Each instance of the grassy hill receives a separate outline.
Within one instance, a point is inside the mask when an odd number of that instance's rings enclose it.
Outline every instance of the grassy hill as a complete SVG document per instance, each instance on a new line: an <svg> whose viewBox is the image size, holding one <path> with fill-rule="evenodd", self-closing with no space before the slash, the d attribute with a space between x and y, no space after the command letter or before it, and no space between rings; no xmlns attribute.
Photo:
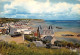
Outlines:
<svg viewBox="0 0 80 55"><path fill-rule="evenodd" d="M77 53L75 52L70 51L70 50L65 48L59 49L50 49L38 47L35 47L34 43L33 45L32 43L31 47L27 47L27 44L23 45L25 44L19 44L11 43L7 43L3 41L1 41L0 44L0 54L5 55L77 55Z"/></svg>
<svg viewBox="0 0 80 55"><path fill-rule="evenodd" d="M39 21L43 21L43 19L33 19L25 18L27 19L22 18L18 19L20 18L0 18L0 23L4 23L11 22L16 22L22 20L29 20L27 21L34 20Z"/></svg>

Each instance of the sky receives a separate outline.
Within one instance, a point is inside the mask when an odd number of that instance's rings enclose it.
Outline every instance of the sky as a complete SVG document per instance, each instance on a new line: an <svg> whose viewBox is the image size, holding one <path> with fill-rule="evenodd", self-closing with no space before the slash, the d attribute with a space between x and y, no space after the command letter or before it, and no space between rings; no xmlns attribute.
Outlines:
<svg viewBox="0 0 80 55"><path fill-rule="evenodd" d="M38 19L53 20L80 20L80 0L0 0L0 17L13 18L25 18Z"/></svg>

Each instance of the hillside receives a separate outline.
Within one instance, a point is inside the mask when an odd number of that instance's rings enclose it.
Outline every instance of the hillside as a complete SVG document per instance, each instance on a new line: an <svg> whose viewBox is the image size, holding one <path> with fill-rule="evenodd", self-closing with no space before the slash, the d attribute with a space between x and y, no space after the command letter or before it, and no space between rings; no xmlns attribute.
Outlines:
<svg viewBox="0 0 80 55"><path fill-rule="evenodd" d="M30 47L27 47L27 44L17 44L13 42L11 43L7 43L3 41L1 41L0 44L0 54L3 55L77 55L77 53L75 52L70 51L70 50L65 48L57 49L50 49L39 47L34 47L36 46L32 43Z"/></svg>
<svg viewBox="0 0 80 55"><path fill-rule="evenodd" d="M27 19L22 18L18 19L20 18L0 18L0 23L4 23L11 22L16 22L20 20L25 20L32 21L30 20L37 21L43 21L43 19L31 19L25 18Z"/></svg>

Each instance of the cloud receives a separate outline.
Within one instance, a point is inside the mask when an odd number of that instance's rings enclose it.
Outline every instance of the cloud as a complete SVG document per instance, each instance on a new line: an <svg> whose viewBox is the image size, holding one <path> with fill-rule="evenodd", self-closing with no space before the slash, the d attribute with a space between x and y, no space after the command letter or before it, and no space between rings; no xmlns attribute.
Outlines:
<svg viewBox="0 0 80 55"><path fill-rule="evenodd" d="M61 3L58 3L51 5L50 2L46 2L44 3L38 2L34 0L26 0L28 1L24 0L15 0L9 5L10 4L6 4L4 7L5 10L8 9L6 10L11 9L15 9L13 8L17 9L16 8L18 9L18 7L23 8L25 8L26 12L27 10L31 13L57 13L62 12L69 11L70 7L71 8L73 9L76 5L72 4L69 4L65 2ZM79 8L80 4L79 5L78 3L76 8L79 9L80 7ZM23 11L23 10L22 9L22 11Z"/></svg>
<svg viewBox="0 0 80 55"><path fill-rule="evenodd" d="M80 1L80 0L77 0L79 1Z"/></svg>
<svg viewBox="0 0 80 55"><path fill-rule="evenodd" d="M28 17L33 16L31 17L36 17L36 15L39 16L40 18L43 17L44 18L47 14L47 17L55 17L60 16L58 17L63 16L69 16L69 17L73 15L73 13L76 17L76 14L80 15L80 4L72 4L64 2L61 2L52 4L47 0L47 1L43 3L44 2L40 2L33 0L15 0L11 1L11 4L7 4L4 6L4 10L3 14L6 15L10 14L8 15L12 14L11 15L13 14L13 18L15 14L16 17L20 16L16 14L20 14L22 15L23 18L24 16L27 17L25 16L26 14L27 16ZM27 14L30 13L29 15ZM23 15L21 14L24 14L24 15ZM6 0L6 1L7 1L8 0ZM35 14L35 15L34 16L34 14ZM38 14L39 15L37 15L37 14Z"/></svg>
<svg viewBox="0 0 80 55"><path fill-rule="evenodd" d="M0 0L0 1L5 2L10 2L14 0Z"/></svg>
<svg viewBox="0 0 80 55"><path fill-rule="evenodd" d="M8 18L28 18L27 15L23 14L17 14L13 15L4 15Z"/></svg>
<svg viewBox="0 0 80 55"><path fill-rule="evenodd" d="M74 7L72 9L71 13L74 14L80 14L80 4L78 4L74 5Z"/></svg>

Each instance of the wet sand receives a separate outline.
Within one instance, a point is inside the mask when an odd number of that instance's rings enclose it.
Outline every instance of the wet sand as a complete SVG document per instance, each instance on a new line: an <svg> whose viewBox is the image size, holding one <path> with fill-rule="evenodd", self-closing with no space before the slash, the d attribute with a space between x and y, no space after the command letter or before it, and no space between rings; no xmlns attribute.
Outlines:
<svg viewBox="0 0 80 55"><path fill-rule="evenodd" d="M54 35L56 37L62 37L71 38L75 38L79 40L80 40L80 37L77 37L78 34L80 34L80 33L70 32L72 31L63 31L59 32L55 32ZM65 34L70 34L74 36L61 36Z"/></svg>

